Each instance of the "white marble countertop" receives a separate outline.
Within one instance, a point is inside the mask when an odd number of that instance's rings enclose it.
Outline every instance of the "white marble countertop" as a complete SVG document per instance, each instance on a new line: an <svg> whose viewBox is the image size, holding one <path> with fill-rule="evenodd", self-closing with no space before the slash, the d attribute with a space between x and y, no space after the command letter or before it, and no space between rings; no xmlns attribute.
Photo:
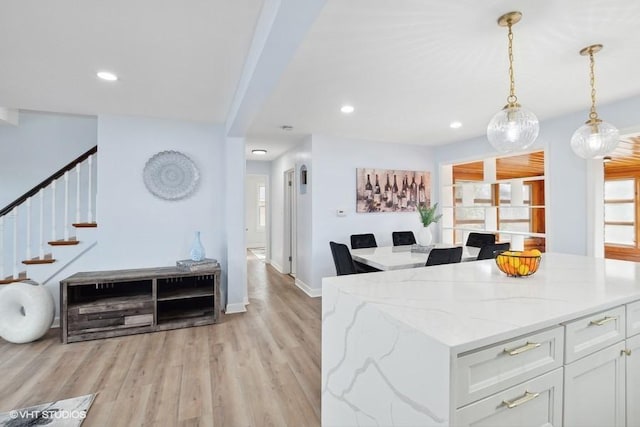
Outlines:
<svg viewBox="0 0 640 427"><path fill-rule="evenodd" d="M492 260L326 278L323 279L323 286L337 286L339 292L355 296L367 304L373 305L387 315L424 333L455 351L460 352L558 324L593 312L640 299L640 263L601 259L572 255L544 253L539 270L532 276L520 278L508 277L500 271Z"/></svg>

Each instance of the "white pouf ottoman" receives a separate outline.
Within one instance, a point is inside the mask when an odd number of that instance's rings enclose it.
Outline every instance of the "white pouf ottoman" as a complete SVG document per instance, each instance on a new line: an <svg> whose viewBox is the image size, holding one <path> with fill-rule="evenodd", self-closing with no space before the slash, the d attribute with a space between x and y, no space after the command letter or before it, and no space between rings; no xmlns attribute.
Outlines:
<svg viewBox="0 0 640 427"><path fill-rule="evenodd" d="M52 294L44 287L33 281L25 281L0 287L0 337L12 343L25 343L37 340L47 332L53 321L55 313L55 306Z"/></svg>

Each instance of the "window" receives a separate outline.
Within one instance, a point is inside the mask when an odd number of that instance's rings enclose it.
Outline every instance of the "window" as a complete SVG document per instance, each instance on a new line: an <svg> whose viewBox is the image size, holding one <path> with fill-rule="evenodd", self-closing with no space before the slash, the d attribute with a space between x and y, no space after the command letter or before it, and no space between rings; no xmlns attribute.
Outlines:
<svg viewBox="0 0 640 427"><path fill-rule="evenodd" d="M512 193L512 188L511 184L498 184L499 198L499 207L498 216L499 230L522 232L531 232L531 209L528 207L531 206L531 186L526 184L518 186L522 189L522 201L514 202L513 199L520 199L520 194L516 195ZM500 234L500 241L507 241L512 237L508 234Z"/></svg>
<svg viewBox="0 0 640 427"><path fill-rule="evenodd" d="M492 193L491 184L481 183L466 181L456 181L456 185L454 189L455 208L454 215L455 226L467 230L483 230L485 226L485 208L492 206ZM455 231L454 242L462 242L463 236L463 231L459 229Z"/></svg>
<svg viewBox="0 0 640 427"><path fill-rule="evenodd" d="M635 179L621 179L617 180L606 180L604 186L604 235L605 243L610 244L635 246L636 225L635 222L636 215L635 194Z"/></svg>
<svg viewBox="0 0 640 427"><path fill-rule="evenodd" d="M258 184L258 198L257 207L258 211L257 218L257 228L261 229L265 228L266 224L266 188L264 184Z"/></svg>

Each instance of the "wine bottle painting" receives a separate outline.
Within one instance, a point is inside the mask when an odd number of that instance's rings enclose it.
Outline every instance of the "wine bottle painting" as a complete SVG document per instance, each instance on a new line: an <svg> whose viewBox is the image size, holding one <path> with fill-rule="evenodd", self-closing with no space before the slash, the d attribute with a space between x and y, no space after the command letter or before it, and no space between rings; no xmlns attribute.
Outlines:
<svg viewBox="0 0 640 427"><path fill-rule="evenodd" d="M430 172L422 171L390 170L382 169L358 168L356 180L356 212L391 212L416 211L418 206L430 206Z"/></svg>

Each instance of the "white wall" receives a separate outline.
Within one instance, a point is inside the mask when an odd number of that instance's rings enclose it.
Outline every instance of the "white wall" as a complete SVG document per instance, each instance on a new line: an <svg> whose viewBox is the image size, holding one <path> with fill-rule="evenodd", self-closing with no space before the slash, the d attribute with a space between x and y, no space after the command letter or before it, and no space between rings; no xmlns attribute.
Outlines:
<svg viewBox="0 0 640 427"><path fill-rule="evenodd" d="M225 201L225 168L223 127L219 126L179 121L105 115L98 118L98 142L101 167L98 172L98 188L97 203L99 215L98 244L92 255L96 262L92 269L98 270L166 266L175 265L176 260L188 258L195 231L201 231L201 238L207 257L218 259L225 271L226 264L224 205ZM142 177L143 168L150 157L163 150L178 150L192 159L200 171L200 183L195 193L187 199L176 201L168 201L157 198L146 189Z"/></svg>
<svg viewBox="0 0 640 427"><path fill-rule="evenodd" d="M311 140L309 139L271 162L270 204L271 224L269 261L277 270L282 271L286 263L284 251L284 235L285 201L284 196L285 184L284 175L285 171L296 168L296 181L298 181L300 165L305 164L310 170L311 162ZM310 213L311 197L310 185L307 186L309 190L306 195L297 194L297 227L298 231L297 266L297 278L306 283L310 278L311 263L305 252L308 248L311 231L311 217Z"/></svg>
<svg viewBox="0 0 640 427"><path fill-rule="evenodd" d="M258 161L246 160L246 173L254 175L265 175L270 176L271 172L272 165L270 161Z"/></svg>
<svg viewBox="0 0 640 427"><path fill-rule="evenodd" d="M97 144L97 117L87 116L19 111L19 126L0 125L0 209L9 204L49 176Z"/></svg>
<svg viewBox="0 0 640 427"><path fill-rule="evenodd" d="M418 214L414 212L356 213L356 168L373 168L430 171L434 176L431 149L423 146L355 140L317 135L313 135L313 156L314 164L313 177L314 187L313 210L313 271L311 284L313 288L321 288L321 277L335 276L335 269L329 246L329 241L341 242L350 246L350 234L373 233L379 246L392 245L392 231L411 230L416 234L421 226ZM341 218L336 215L336 209L343 209L347 215Z"/></svg>
<svg viewBox="0 0 640 427"><path fill-rule="evenodd" d="M218 204L222 203L224 211L223 224L223 244L226 255L226 268L222 270L224 294L227 298L223 300L226 307L226 313L244 312L248 303L247 272L244 218L245 205L243 196L245 189L244 185L246 164L245 159L245 139L226 137L224 143L223 159L224 163L222 170L223 178L215 189L224 191L220 198L215 198L214 203Z"/></svg>

